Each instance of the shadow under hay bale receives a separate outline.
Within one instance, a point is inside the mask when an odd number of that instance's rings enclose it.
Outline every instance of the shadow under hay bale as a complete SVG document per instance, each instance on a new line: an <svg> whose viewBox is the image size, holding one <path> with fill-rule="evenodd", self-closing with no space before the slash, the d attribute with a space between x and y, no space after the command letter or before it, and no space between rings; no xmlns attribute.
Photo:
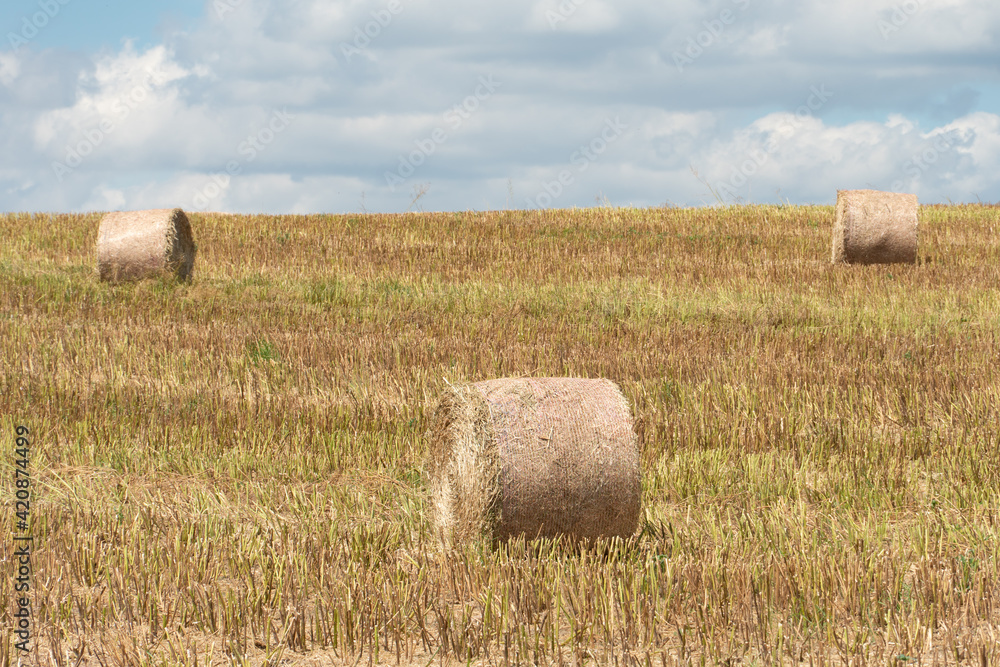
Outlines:
<svg viewBox="0 0 1000 667"><path fill-rule="evenodd" d="M451 387L446 391L432 417L430 437L430 483L435 527L455 542L479 538L502 540L520 536L528 538L565 536L576 541L631 536L638 526L641 507L641 478L640 459L630 406L616 384L608 380L568 378L511 378Z"/></svg>
<svg viewBox="0 0 1000 667"><path fill-rule="evenodd" d="M872 190L842 190L838 192L835 222L833 232L832 263L869 264L914 263L917 259L918 217L918 203L916 195L884 192Z"/></svg>
<svg viewBox="0 0 1000 667"><path fill-rule="evenodd" d="M183 210L177 208L109 213L101 220L97 243L98 267L101 280L114 282L136 280L167 275L183 280L189 279L194 265L196 250L189 221Z"/></svg>

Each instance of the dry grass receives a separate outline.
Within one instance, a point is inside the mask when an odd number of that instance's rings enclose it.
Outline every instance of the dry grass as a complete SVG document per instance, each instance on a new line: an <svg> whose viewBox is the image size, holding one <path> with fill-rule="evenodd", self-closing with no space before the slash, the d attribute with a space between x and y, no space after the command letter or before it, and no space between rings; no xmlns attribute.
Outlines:
<svg viewBox="0 0 1000 667"><path fill-rule="evenodd" d="M36 627L40 664L75 665L473 663L504 664L891 664L998 663L1000 631L1000 367L995 363L1000 327L1000 209L974 206L921 209L921 263L849 268L828 263L834 208L752 207L706 210L627 210L296 217L191 216L199 235L199 270L192 284L160 280L112 286L95 280L91 255L99 216L0 216L0 433L12 444L14 423L31 426L35 443ZM522 375L610 377L620 384L634 409L645 470L642 530L630 545L582 552L553 543L488 550L473 541L443 550L430 529L425 470L430 409L446 384ZM11 454L2 463L0 534L13 534ZM0 608L8 624L13 581L0 577ZM10 642L0 644L0 665L10 659Z"/></svg>

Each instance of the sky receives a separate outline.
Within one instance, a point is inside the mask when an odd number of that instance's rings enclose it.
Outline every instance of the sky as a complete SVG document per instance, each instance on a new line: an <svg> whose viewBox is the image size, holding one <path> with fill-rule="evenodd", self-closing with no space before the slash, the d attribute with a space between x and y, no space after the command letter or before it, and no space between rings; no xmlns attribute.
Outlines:
<svg viewBox="0 0 1000 667"><path fill-rule="evenodd" d="M1000 202L1000 4L992 0L513 0L486 3L432 0L7 0L0 9L0 210L78 212L180 207L186 210L278 214L570 208L598 206L704 206L737 203L833 204L838 189L868 188L916 193L922 203Z"/></svg>

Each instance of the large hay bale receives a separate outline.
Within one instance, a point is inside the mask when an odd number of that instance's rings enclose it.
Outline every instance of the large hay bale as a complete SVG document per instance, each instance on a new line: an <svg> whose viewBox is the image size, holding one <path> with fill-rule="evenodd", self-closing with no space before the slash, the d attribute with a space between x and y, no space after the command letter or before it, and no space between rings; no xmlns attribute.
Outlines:
<svg viewBox="0 0 1000 667"><path fill-rule="evenodd" d="M630 407L616 384L608 380L565 378L519 378L488 381L448 388L432 417L430 448L430 482L435 526L456 541L484 537L499 541L524 534L525 538L566 536L573 540L632 536L638 525L641 506L641 479L640 460Z"/></svg>
<svg viewBox="0 0 1000 667"><path fill-rule="evenodd" d="M196 251L188 218L180 208L107 213L101 221L97 243L98 264L100 279L112 281L135 280L162 275L172 275L182 280L189 279L193 268Z"/></svg>
<svg viewBox="0 0 1000 667"><path fill-rule="evenodd" d="M884 192L872 190L843 190L838 192L835 223L833 233L832 260L835 263L879 264L898 263L915 263L917 258L918 203L916 195Z"/></svg>

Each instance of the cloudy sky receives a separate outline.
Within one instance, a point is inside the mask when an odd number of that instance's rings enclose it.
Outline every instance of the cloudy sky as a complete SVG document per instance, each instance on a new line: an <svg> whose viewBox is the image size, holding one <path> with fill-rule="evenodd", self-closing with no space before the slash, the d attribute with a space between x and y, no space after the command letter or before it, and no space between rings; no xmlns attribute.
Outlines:
<svg viewBox="0 0 1000 667"><path fill-rule="evenodd" d="M74 211L180 207L190 210L290 213L618 206L697 205L737 202L833 203L838 188L871 188L917 193L922 202L1000 201L1000 4L993 0L518 0L487 3L427 0L7 0L0 9L0 139L0 211Z"/></svg>

